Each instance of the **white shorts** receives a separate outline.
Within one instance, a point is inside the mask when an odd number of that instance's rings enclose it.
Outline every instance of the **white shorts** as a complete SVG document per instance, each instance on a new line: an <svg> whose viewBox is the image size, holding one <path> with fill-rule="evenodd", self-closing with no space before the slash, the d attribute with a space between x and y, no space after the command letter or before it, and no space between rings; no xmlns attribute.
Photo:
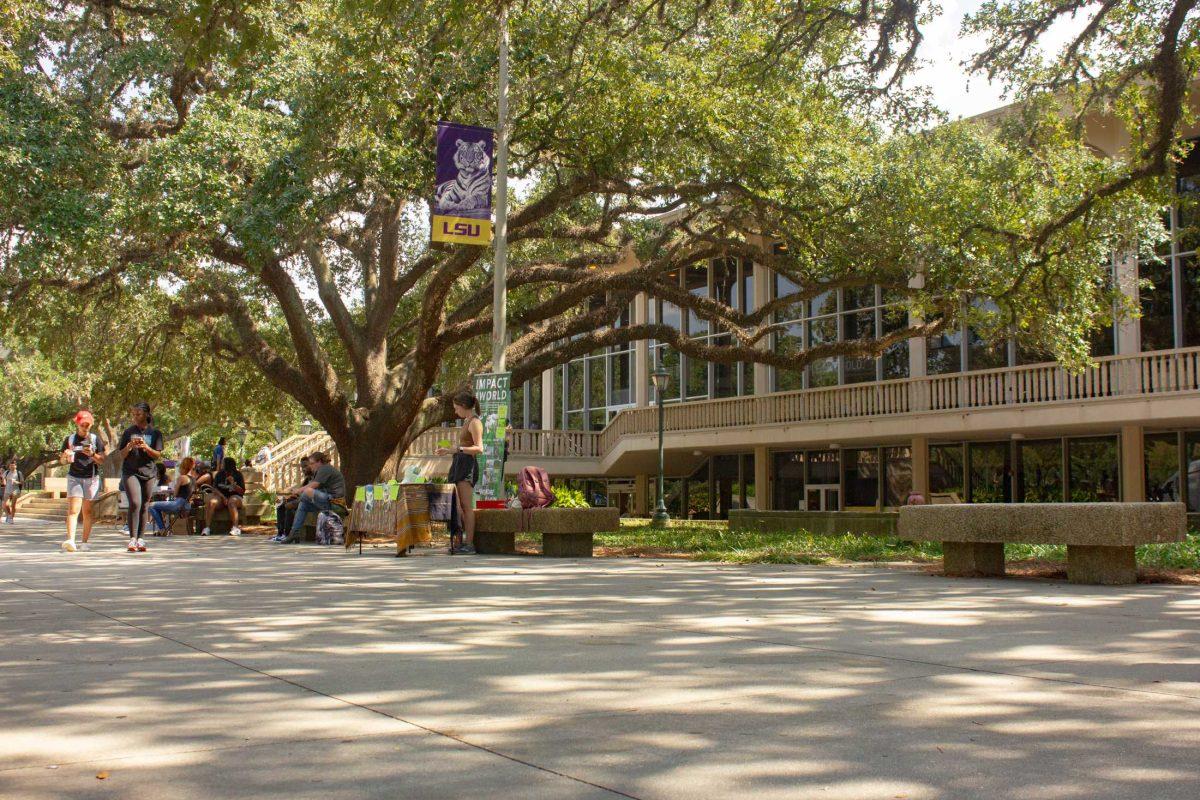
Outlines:
<svg viewBox="0 0 1200 800"><path fill-rule="evenodd" d="M91 501L96 499L99 493L101 484L101 480L99 476L94 476L90 478L80 478L68 475L67 478L67 494L68 498L81 498L85 500Z"/></svg>

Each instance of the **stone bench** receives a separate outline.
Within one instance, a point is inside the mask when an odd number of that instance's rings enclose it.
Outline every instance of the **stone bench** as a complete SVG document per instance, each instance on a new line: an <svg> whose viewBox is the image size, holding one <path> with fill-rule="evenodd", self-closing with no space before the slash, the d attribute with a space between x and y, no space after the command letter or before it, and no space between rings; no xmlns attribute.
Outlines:
<svg viewBox="0 0 1200 800"><path fill-rule="evenodd" d="M527 514L529 522L526 531L542 535L543 555L547 557L592 557L594 532L618 531L620 515L618 508L545 508L527 512L511 509L476 509L475 549L480 554L510 554L515 552L515 534L523 531L521 527L521 514Z"/></svg>
<svg viewBox="0 0 1200 800"><path fill-rule="evenodd" d="M1187 529L1186 509L1183 503L1015 503L1011 504L959 504L907 506L900 508L896 535L905 540L942 542L945 575L1002 577L1005 573L1004 542L1067 545L1068 580L1073 583L1117 585L1136 582L1136 545L1185 541Z"/></svg>

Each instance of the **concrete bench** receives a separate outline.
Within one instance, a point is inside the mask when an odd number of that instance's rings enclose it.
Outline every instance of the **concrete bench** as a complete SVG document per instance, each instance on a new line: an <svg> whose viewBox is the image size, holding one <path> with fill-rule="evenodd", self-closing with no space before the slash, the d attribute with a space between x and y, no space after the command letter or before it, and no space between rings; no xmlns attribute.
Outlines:
<svg viewBox="0 0 1200 800"><path fill-rule="evenodd" d="M1186 507L1181 503L1018 503L1010 504L962 504L907 506L900 508L896 535L905 540L942 542L945 575L1002 577L1005 573L1004 552L1005 542L1066 545L1068 558L1068 580L1073 583L1118 585L1136 582L1136 545L1184 541L1187 533Z"/></svg>
<svg viewBox="0 0 1200 800"><path fill-rule="evenodd" d="M618 531L620 515L618 508L545 508L527 512L511 509L476 509L475 549L481 554L509 554L515 552L515 534L522 531L521 519L523 512L528 518L527 532L541 534L543 545L543 555L547 557L592 557L594 532Z"/></svg>

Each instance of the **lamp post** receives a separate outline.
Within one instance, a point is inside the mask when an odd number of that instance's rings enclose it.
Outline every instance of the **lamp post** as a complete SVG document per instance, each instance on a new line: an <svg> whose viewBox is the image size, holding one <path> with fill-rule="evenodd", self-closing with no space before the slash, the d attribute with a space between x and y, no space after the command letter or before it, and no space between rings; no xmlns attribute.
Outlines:
<svg viewBox="0 0 1200 800"><path fill-rule="evenodd" d="M656 394L658 409L658 464L657 487L657 506L652 519L652 527L659 528L665 528L669 523L670 517L665 506L664 489L664 396L670 383L670 373L663 367L660 356L659 364L656 369L651 375Z"/></svg>

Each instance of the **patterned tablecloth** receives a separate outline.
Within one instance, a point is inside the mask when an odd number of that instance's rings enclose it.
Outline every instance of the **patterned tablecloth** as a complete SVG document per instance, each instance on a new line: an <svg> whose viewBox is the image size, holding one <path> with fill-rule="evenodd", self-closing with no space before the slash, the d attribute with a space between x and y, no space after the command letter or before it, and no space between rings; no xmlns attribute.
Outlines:
<svg viewBox="0 0 1200 800"><path fill-rule="evenodd" d="M345 541L347 548L358 542L365 535L395 537L398 556L406 555L416 544L427 544L432 541L431 521L446 522L452 534L457 533L462 536L454 486L444 484L403 484L389 483L363 487L357 493L347 521Z"/></svg>

